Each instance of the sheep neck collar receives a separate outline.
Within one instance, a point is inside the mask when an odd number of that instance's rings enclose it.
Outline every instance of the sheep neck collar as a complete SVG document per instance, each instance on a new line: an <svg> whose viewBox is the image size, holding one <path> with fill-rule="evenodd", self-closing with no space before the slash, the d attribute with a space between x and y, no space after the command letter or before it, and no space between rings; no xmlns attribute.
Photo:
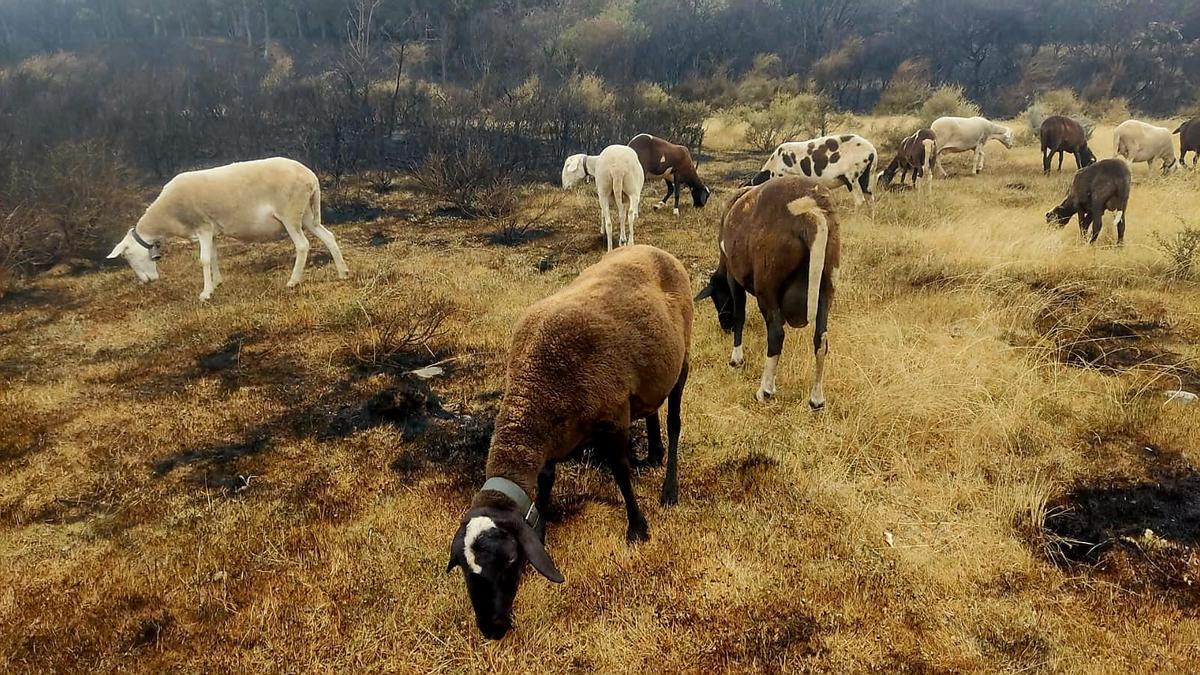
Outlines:
<svg viewBox="0 0 1200 675"><path fill-rule="evenodd" d="M487 479L480 491L491 490L503 494L515 503L519 512L524 513L523 517L526 523L537 532L541 524L540 514L532 501L522 488L512 481L505 478L496 476Z"/></svg>
<svg viewBox="0 0 1200 675"><path fill-rule="evenodd" d="M157 244L153 244L148 242L141 237L137 232L136 227L130 230L132 237L138 244L142 246L148 250L153 250Z"/></svg>

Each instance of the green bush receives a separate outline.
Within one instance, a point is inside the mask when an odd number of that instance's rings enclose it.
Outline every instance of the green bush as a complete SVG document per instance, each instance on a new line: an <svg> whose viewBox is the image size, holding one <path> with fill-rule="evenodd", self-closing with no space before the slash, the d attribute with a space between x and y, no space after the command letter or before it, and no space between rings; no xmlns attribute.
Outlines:
<svg viewBox="0 0 1200 675"><path fill-rule="evenodd" d="M743 105L724 112L723 116L731 122L745 122L747 126L746 140L755 150L767 152L784 142L817 136L828 127L833 114L828 100L822 96L812 93L788 94L777 95L766 107L756 107Z"/></svg>

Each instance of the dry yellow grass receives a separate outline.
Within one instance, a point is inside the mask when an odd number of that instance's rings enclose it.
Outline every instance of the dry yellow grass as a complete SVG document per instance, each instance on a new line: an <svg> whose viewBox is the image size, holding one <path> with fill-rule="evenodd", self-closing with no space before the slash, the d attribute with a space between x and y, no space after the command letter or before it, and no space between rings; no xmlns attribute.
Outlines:
<svg viewBox="0 0 1200 675"><path fill-rule="evenodd" d="M729 344L708 304L698 309L691 379L685 396L680 505L665 511L654 500L662 471L644 473L636 485L652 529L650 543L628 547L617 490L604 470L578 463L560 472L548 542L568 582L560 587L528 575L517 600L515 632L498 644L479 638L460 577L443 574L450 536L482 476L480 461L502 376L507 331L525 306L557 289L601 254L592 193L572 192L540 223L556 233L517 247L490 246L478 237L498 225L435 218L426 199L405 190L378 199L387 208L381 220L334 227L354 274L339 284L329 266L311 269L300 289L284 290L291 246L222 246L226 283L207 306L196 302L200 273L190 247L173 246L158 284L139 288L124 267L37 282L0 303L0 670L389 670L409 672L946 671L1128 671L1151 663L1167 671L1188 670L1200 657L1194 541L1166 541L1174 576L1138 571L1159 559L1122 549L1099 569L1050 563L1043 519L1072 487L1153 480L1163 465L1188 478L1200 447L1200 408L1165 403L1160 393L1200 368L1200 286L1170 279L1150 233L1198 225L1200 177L1190 174L1163 179L1137 167L1125 250L1080 245L1075 229L1047 229L1041 215L1062 197L1070 172L1042 177L1036 148L991 146L985 175L964 176L969 160L951 160L952 177L927 201L908 192L884 195L873 218L840 195L845 267L832 321L826 413L812 415L804 402L812 369L807 332L788 332L775 403L754 402L765 336L755 311L748 322L746 370L726 367ZM339 414L403 379L396 371L449 358L452 371L431 386L456 419L328 432ZM706 211L651 212L649 186L637 237L676 253L692 271L696 288L716 259L715 229L724 200L719 190ZM1116 373L1064 365L1111 318L1156 325L1138 346L1172 361ZM380 326L428 315L443 299L455 307L426 345L378 367L363 366L348 348L381 343ZM726 191L757 167L757 157L719 153L700 169ZM1110 127L1096 131L1096 153L1110 155ZM393 239L383 247L367 245L377 231Z"/></svg>

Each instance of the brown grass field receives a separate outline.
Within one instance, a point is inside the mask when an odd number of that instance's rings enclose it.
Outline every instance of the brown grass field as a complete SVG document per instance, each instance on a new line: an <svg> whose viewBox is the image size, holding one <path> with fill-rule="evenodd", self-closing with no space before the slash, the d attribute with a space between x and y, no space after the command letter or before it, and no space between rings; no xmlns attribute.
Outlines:
<svg viewBox="0 0 1200 675"><path fill-rule="evenodd" d="M583 462L561 468L547 542L568 582L557 586L529 573L517 598L515 631L498 644L479 637L460 574L444 575L449 539L478 484L502 382L508 330L525 306L563 286L602 253L594 191L541 185L522 190L522 210L505 222L456 219L406 184L389 194L360 193L376 211L333 227L354 274L339 283L318 243L303 286L287 291L291 245L220 244L226 281L208 305L198 302L200 271L193 245L173 244L162 264L163 282L139 287L124 264L30 281L0 302L0 671L795 672L1069 672L1189 671L1200 658L1200 405L1165 401L1165 389L1200 390L1200 284L1175 279L1153 236L1200 225L1200 174L1154 175L1137 166L1125 248L1083 245L1075 227L1047 228L1042 215L1062 198L1071 172L1042 177L1037 147L991 145L984 175L968 176L968 156L953 158L930 200L905 191L882 195L873 215L838 193L845 260L832 320L826 412L813 415L805 404L812 371L809 333L789 330L775 402L755 402L765 337L757 312L749 312L745 370L727 367L729 344L709 303L698 308L684 416L680 505L667 511L656 504L662 469L644 471L636 484L653 539L629 547L617 489L605 470ZM647 186L637 237L683 259L698 291L716 259L716 227L730 189L761 162L727 130L714 130L701 173L718 186L707 210L650 211L662 186ZM405 372L442 360L448 373L423 384ZM1102 127L1092 143L1099 157L1111 156L1111 127Z"/></svg>

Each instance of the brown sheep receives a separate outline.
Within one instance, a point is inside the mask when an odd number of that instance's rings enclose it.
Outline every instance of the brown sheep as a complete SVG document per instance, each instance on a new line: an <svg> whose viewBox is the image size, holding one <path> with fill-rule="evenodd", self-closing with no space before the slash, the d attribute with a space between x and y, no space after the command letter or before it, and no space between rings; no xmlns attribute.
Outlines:
<svg viewBox="0 0 1200 675"><path fill-rule="evenodd" d="M647 180L663 179L667 186L667 194L652 207L657 210L667 203L668 199L674 196L673 215L679 215L680 184L688 186L692 194L694 207L703 209L711 193L698 176L697 168L687 148L648 134L638 134L628 144L637 154Z"/></svg>
<svg viewBox="0 0 1200 675"><path fill-rule="evenodd" d="M1115 211L1118 245L1122 244L1126 225L1126 213L1131 184L1131 173L1129 165L1121 159L1105 159L1076 172L1066 199L1059 205L1046 214L1047 222L1065 226L1072 216L1078 215L1081 234L1084 238L1090 225L1092 230L1091 243L1096 241L1103 226L1102 217L1105 210Z"/></svg>
<svg viewBox="0 0 1200 675"><path fill-rule="evenodd" d="M907 179L908 173L912 171L912 182L915 187L919 178L925 177L927 187L931 192L933 178L932 163L935 158L936 136L931 129L921 129L903 140L894 160L879 174L879 180L885 188L889 187L897 172L901 172L901 184Z"/></svg>
<svg viewBox="0 0 1200 675"><path fill-rule="evenodd" d="M744 361L742 342L747 292L755 296L767 327L767 360L756 399L766 401L775 394L775 374L784 339L784 324L802 328L815 318L813 341L816 359L815 382L808 402L813 409L821 409L826 401L823 392L824 361L829 349L826 334L829 309L836 286L840 256L839 228L825 191L800 177L776 177L757 187L744 188L735 195L722 220L719 238L720 260L707 286L695 298L712 297L722 329L732 330L734 343L730 366L739 367Z"/></svg>
<svg viewBox="0 0 1200 675"><path fill-rule="evenodd" d="M1200 117L1184 122L1172 133L1180 135L1180 164L1184 165L1187 152L1193 152L1193 158L1192 167L1195 168L1200 157Z"/></svg>
<svg viewBox="0 0 1200 675"><path fill-rule="evenodd" d="M509 354L506 385L486 465L486 482L473 499L452 542L447 572L461 566L480 630L488 639L500 639L512 626L512 605L526 559L546 578L559 584L564 580L542 544L540 514L548 508L556 465L589 442L606 461L624 498L628 524L626 538L631 542L648 540L648 526L636 502L631 482L630 424L645 418L649 445L647 464L661 464L663 451L657 410L667 401L667 466L660 499L664 506L677 503L677 461L682 393L687 380L693 311L688 273L671 254L647 245L624 247L608 254L559 292L532 305L516 324ZM530 501L536 483L536 504Z"/></svg>
<svg viewBox="0 0 1200 675"><path fill-rule="evenodd" d="M1078 170L1096 163L1096 157L1087 144L1087 133L1081 124L1072 118L1060 115L1055 115L1046 118L1041 125L1040 130L1041 151L1043 160L1043 169L1045 174L1049 174L1053 155L1058 153L1058 168L1061 172L1065 151L1074 154Z"/></svg>

